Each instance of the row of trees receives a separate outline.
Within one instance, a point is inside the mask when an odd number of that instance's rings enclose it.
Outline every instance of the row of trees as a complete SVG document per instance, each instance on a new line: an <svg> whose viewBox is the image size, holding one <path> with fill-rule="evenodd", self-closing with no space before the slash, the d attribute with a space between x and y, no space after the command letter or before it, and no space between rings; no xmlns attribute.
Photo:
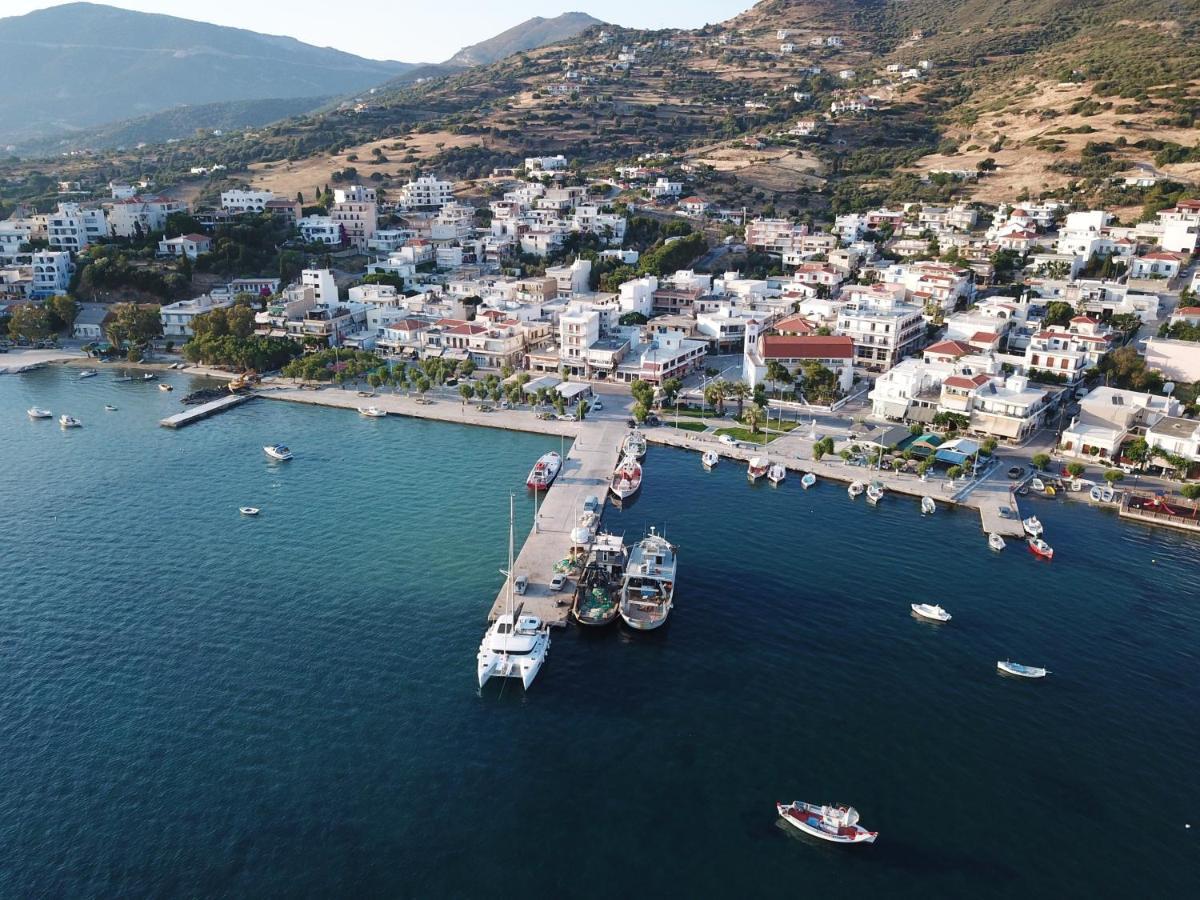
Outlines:
<svg viewBox="0 0 1200 900"><path fill-rule="evenodd" d="M72 327L78 312L78 305L71 297L64 295L57 295L47 299L42 305L24 304L16 306L8 320L8 331L11 337L19 340L40 341Z"/></svg>

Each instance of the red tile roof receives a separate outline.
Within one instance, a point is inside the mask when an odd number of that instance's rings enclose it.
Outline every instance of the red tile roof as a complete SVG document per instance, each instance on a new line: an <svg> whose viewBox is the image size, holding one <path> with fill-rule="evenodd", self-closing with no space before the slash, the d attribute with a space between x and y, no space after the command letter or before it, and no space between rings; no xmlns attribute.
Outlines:
<svg viewBox="0 0 1200 900"><path fill-rule="evenodd" d="M1075 323L1098 324L1098 320L1089 316L1081 315L1070 319L1070 323Z"/></svg>
<svg viewBox="0 0 1200 900"><path fill-rule="evenodd" d="M762 350L764 358L780 359L785 358L826 358L849 359L853 357L853 340L846 336L825 336L803 335L797 336L765 335L762 340Z"/></svg>
<svg viewBox="0 0 1200 900"><path fill-rule="evenodd" d="M981 386L989 381L989 376L982 374L973 376L957 375L951 376L945 379L943 383L946 386L965 389L973 389Z"/></svg>
<svg viewBox="0 0 1200 900"><path fill-rule="evenodd" d="M993 332L983 331L978 331L972 336L971 341L987 343L992 343L998 339L999 335Z"/></svg>
<svg viewBox="0 0 1200 900"><path fill-rule="evenodd" d="M956 356L961 356L966 355L972 352L972 348L968 344L955 340L942 340L926 348L925 353L946 354Z"/></svg>
<svg viewBox="0 0 1200 900"><path fill-rule="evenodd" d="M1196 316L1200 316L1200 307L1196 306L1188 306L1175 309L1175 315Z"/></svg>

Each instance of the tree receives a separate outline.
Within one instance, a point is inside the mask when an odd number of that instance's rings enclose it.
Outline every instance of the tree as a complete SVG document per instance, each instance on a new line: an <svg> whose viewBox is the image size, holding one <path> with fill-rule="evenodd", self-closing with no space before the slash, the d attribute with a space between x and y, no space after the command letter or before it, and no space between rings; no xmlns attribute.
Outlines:
<svg viewBox="0 0 1200 900"><path fill-rule="evenodd" d="M983 455L990 456L994 453L998 445L998 441L993 437L987 437L982 443L980 448Z"/></svg>
<svg viewBox="0 0 1200 900"><path fill-rule="evenodd" d="M745 401L752 395L752 391L744 382L738 381L729 386L729 393L736 401L738 405L738 417L742 418Z"/></svg>
<svg viewBox="0 0 1200 900"><path fill-rule="evenodd" d="M424 394L430 390L432 385L428 377L421 375L417 377L414 385L419 395L424 396Z"/></svg>
<svg viewBox="0 0 1200 900"><path fill-rule="evenodd" d="M1123 448L1122 454L1126 458L1142 467L1150 457L1150 447L1145 439L1139 437L1132 441Z"/></svg>
<svg viewBox="0 0 1200 900"><path fill-rule="evenodd" d="M160 308L156 305L145 305L133 303L122 303L114 306L112 310L112 318L107 327L107 332L110 342L118 347L127 342L133 345L142 345L162 335Z"/></svg>
<svg viewBox="0 0 1200 900"><path fill-rule="evenodd" d="M9 334L16 339L25 339L31 341L43 340L52 333L50 312L44 307L27 303L16 307L11 314L9 322Z"/></svg>
<svg viewBox="0 0 1200 900"><path fill-rule="evenodd" d="M619 324L623 326L634 326L646 324L648 320L647 316L639 312L631 311L621 315L619 319Z"/></svg>
<svg viewBox="0 0 1200 900"><path fill-rule="evenodd" d="M55 295L45 301L46 308L50 315L51 325L54 331L70 330L73 325L78 314L78 305L74 299L65 295Z"/></svg>
<svg viewBox="0 0 1200 900"><path fill-rule="evenodd" d="M648 409L652 406L654 398L655 392L654 386L640 379L635 379L631 384L631 393L636 401Z"/></svg>
<svg viewBox="0 0 1200 900"><path fill-rule="evenodd" d="M1110 469L1104 472L1103 477L1108 483L1110 486L1115 484L1125 478L1125 473L1118 469Z"/></svg>
<svg viewBox="0 0 1200 900"><path fill-rule="evenodd" d="M476 366L474 362L469 359L462 361L458 368L458 372L463 378L470 377L476 370Z"/></svg>
<svg viewBox="0 0 1200 900"><path fill-rule="evenodd" d="M962 475L963 471L962 467L956 465L949 468L947 472L948 477L953 481Z"/></svg>
<svg viewBox="0 0 1200 900"><path fill-rule="evenodd" d="M750 428L752 434L756 434L764 423L765 415L764 411L756 405L752 405L745 413L743 420L746 425Z"/></svg>
<svg viewBox="0 0 1200 900"><path fill-rule="evenodd" d="M640 423L645 421L649 413L649 410L647 405L639 401L633 406L632 415L635 420Z"/></svg>
<svg viewBox="0 0 1200 900"><path fill-rule="evenodd" d="M682 389L683 384L680 378L670 378L663 381L661 387L664 403L669 406L674 404L676 398Z"/></svg>
<svg viewBox="0 0 1200 900"><path fill-rule="evenodd" d="M1035 469L1040 470L1044 470L1049 465L1051 460L1049 455L1045 453L1038 453L1032 457L1031 462Z"/></svg>
<svg viewBox="0 0 1200 900"><path fill-rule="evenodd" d="M1181 490L1182 495L1189 500L1195 500L1200 498L1200 483L1190 483L1182 485Z"/></svg>
<svg viewBox="0 0 1200 900"><path fill-rule="evenodd" d="M475 392L473 386L468 383L461 383L459 386L459 391L464 406L473 397Z"/></svg>
<svg viewBox="0 0 1200 900"><path fill-rule="evenodd" d="M1067 465L1067 472L1074 478L1080 477L1086 470L1086 466L1082 463L1078 461L1073 461Z"/></svg>

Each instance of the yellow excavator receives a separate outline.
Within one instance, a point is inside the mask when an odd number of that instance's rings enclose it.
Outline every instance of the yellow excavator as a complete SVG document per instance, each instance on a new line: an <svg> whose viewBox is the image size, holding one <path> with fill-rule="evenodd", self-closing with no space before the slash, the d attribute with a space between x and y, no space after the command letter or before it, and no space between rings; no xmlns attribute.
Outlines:
<svg viewBox="0 0 1200 900"><path fill-rule="evenodd" d="M252 370L247 370L229 382L228 388L231 393L238 393L242 391L248 390L258 383L260 379L256 371Z"/></svg>

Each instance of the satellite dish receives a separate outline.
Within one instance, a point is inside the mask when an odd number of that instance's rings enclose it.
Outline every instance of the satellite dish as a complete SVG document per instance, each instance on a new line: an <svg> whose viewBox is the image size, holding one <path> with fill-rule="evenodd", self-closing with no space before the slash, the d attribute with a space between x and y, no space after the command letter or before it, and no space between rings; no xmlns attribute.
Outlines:
<svg viewBox="0 0 1200 900"><path fill-rule="evenodd" d="M1174 382L1166 382L1163 386L1163 390L1166 395L1169 396L1172 394L1176 386Z"/></svg>

